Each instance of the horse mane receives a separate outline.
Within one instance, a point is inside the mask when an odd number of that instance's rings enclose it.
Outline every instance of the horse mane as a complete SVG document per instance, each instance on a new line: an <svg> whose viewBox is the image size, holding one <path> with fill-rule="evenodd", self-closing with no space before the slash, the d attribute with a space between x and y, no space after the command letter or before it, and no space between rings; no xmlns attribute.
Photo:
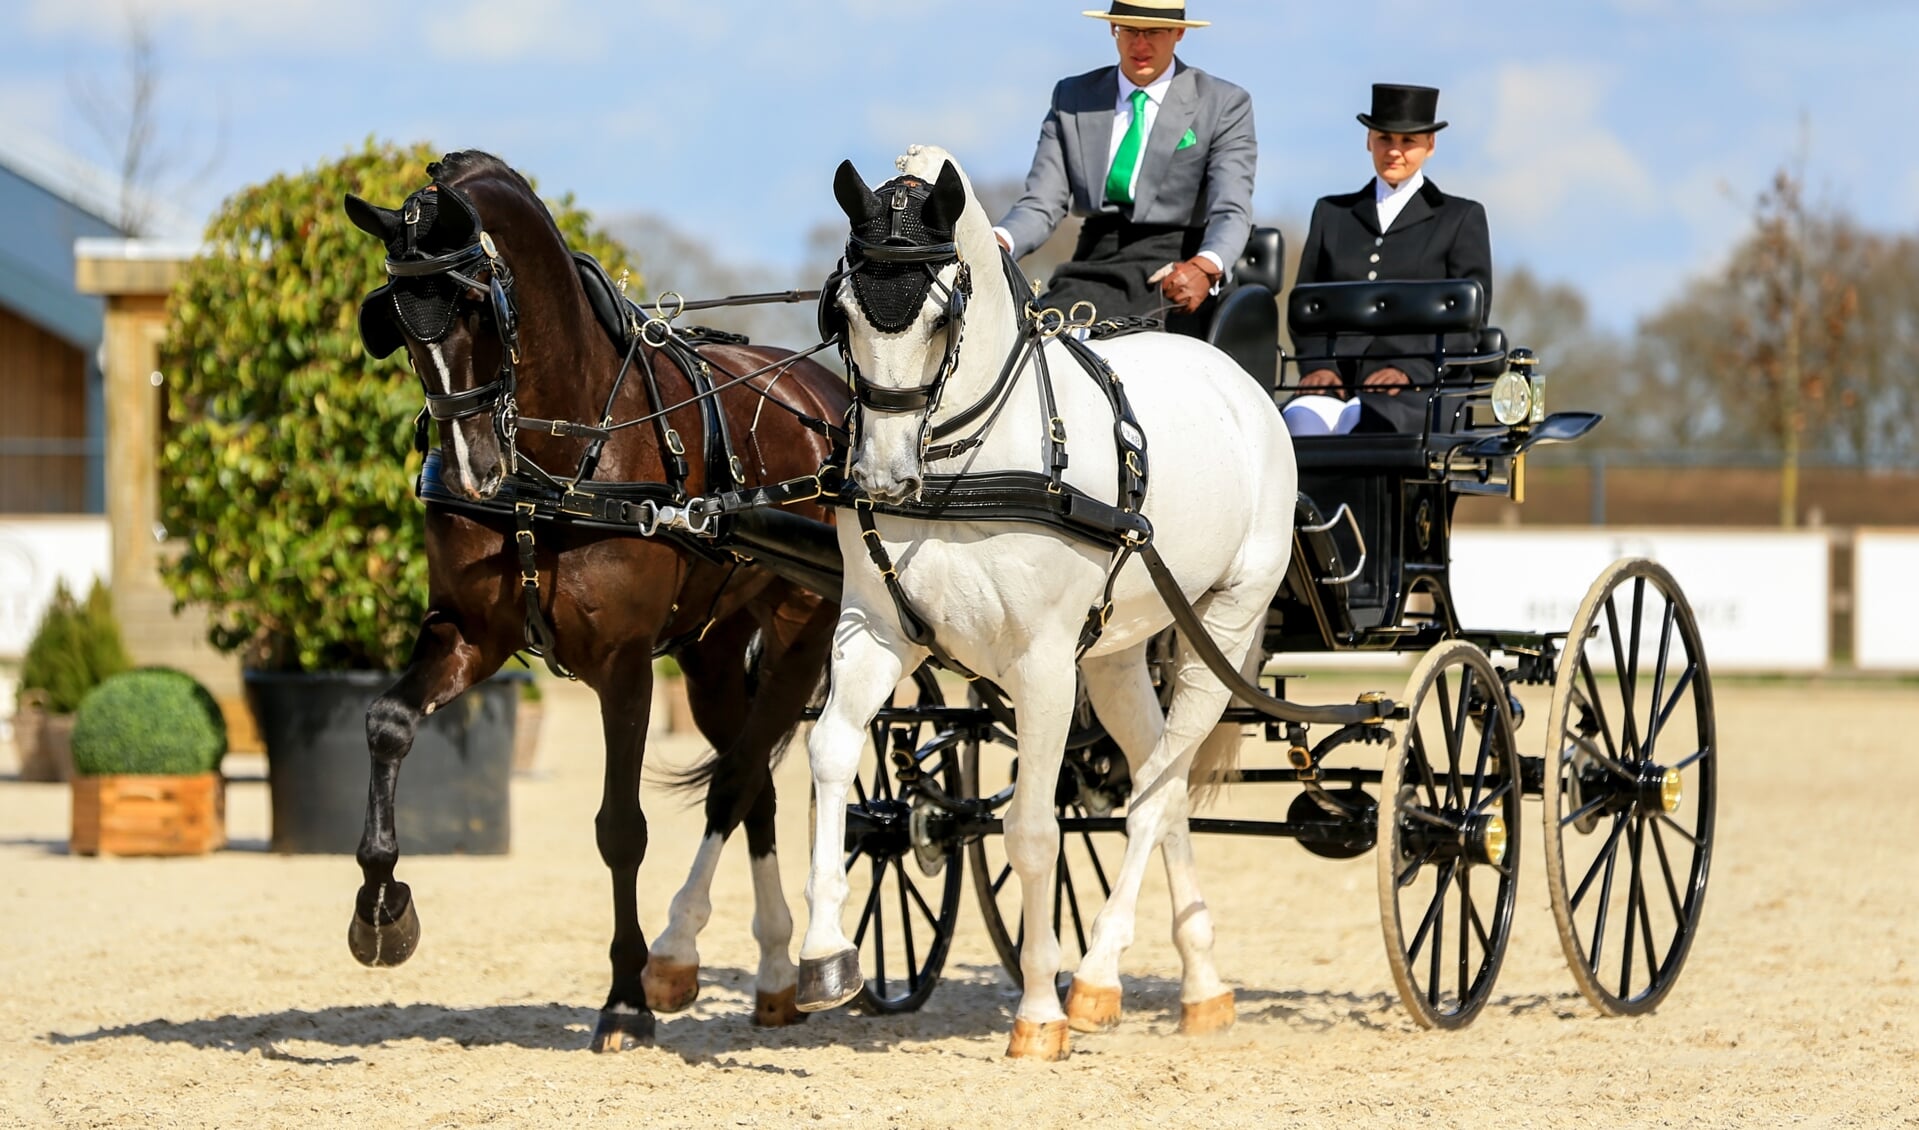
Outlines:
<svg viewBox="0 0 1919 1130"><path fill-rule="evenodd" d="M498 178L519 189L534 202L557 233L558 226L546 204L529 180L499 157L481 150L470 149L446 153L439 160L428 165L427 172L430 178L457 187L467 182L489 177Z"/></svg>

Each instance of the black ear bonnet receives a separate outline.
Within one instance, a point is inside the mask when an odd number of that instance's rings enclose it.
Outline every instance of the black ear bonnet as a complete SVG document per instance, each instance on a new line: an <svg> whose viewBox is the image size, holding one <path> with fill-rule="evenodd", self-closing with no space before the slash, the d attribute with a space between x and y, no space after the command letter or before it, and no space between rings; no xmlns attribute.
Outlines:
<svg viewBox="0 0 1919 1130"><path fill-rule="evenodd" d="M847 250L847 263L858 307L875 328L885 333L898 333L917 320L924 306L938 265L958 259L957 249L936 259L914 256L902 259L887 255L888 248L922 252L928 249L954 246L954 230L926 212L934 187L918 177L902 176L885 183L874 194L881 208L853 226Z"/></svg>
<svg viewBox="0 0 1919 1130"><path fill-rule="evenodd" d="M442 340L451 332L463 286L445 273L395 279L369 294L360 306L359 325L363 345L370 356L382 359L404 345L407 337L427 344ZM398 261L416 260L457 251L471 244L482 227L476 211L464 195L435 183L411 194L385 234L389 260Z"/></svg>

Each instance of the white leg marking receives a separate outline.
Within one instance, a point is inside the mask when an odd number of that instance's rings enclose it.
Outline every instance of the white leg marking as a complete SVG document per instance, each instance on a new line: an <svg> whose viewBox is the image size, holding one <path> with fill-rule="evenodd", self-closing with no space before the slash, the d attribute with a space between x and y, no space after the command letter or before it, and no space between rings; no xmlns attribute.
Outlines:
<svg viewBox="0 0 1919 1130"><path fill-rule="evenodd" d="M765 857L751 860L755 897L755 914L752 927L754 936L761 946L761 956L756 988L763 994L772 994L791 989L797 981L797 969L789 953L794 923L782 888L777 853L770 853Z"/></svg>
<svg viewBox="0 0 1919 1130"><path fill-rule="evenodd" d="M710 891L715 872L725 844L725 838L715 834L703 839L686 881L670 905L668 925L650 947L650 957L681 965L698 966L697 937L710 919L711 911Z"/></svg>
<svg viewBox="0 0 1919 1130"><path fill-rule="evenodd" d="M815 793L815 828L807 887L808 921L800 952L801 959L824 959L853 948L840 921L849 890L844 857L846 806L859 765L870 721L889 698L904 671L904 658L876 634L860 609L844 609L836 626L829 694L821 716L808 735L808 752Z"/></svg>

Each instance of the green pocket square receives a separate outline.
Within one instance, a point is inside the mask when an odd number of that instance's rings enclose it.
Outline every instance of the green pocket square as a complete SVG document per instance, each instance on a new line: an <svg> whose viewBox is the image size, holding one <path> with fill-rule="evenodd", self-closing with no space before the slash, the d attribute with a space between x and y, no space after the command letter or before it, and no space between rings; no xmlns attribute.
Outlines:
<svg viewBox="0 0 1919 1130"><path fill-rule="evenodd" d="M1184 134L1176 147L1176 151L1185 149L1193 146L1197 144L1197 138L1194 130L1189 128Z"/></svg>

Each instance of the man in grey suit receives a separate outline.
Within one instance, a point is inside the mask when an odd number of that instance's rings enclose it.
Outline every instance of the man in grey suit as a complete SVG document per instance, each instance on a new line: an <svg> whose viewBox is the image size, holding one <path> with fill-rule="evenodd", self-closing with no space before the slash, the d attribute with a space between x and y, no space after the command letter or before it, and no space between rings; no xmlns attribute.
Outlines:
<svg viewBox="0 0 1919 1130"><path fill-rule="evenodd" d="M1257 149L1250 95L1245 90L1178 61L1173 52L1187 29L1209 24L1186 18L1184 0L1113 0L1110 10L1083 13L1109 23L1118 48L1119 62L1057 83L1022 195L995 230L1003 246L1021 257L1042 245L1069 211L1086 219L1072 260L1056 269L1045 296L1045 304L1065 310L1078 301L1091 301L1102 318L1167 312L1169 329L1197 334L1204 330L1212 295L1249 239Z"/></svg>

